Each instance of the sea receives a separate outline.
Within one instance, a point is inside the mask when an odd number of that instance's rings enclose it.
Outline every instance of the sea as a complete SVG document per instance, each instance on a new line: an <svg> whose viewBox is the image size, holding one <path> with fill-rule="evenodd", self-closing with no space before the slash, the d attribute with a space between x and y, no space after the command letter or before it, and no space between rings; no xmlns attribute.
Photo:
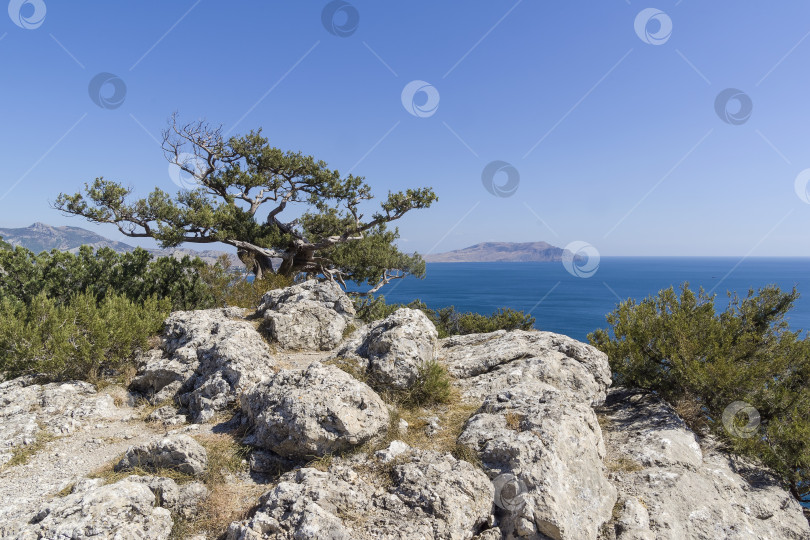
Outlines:
<svg viewBox="0 0 810 540"><path fill-rule="evenodd" d="M388 303L406 303L419 299L432 308L454 306L458 311L490 314L502 307L524 311L536 318L535 328L563 334L585 341L588 333L608 326L605 317L619 302L629 298L640 300L671 286L677 288L686 281L694 291L701 287L716 295L716 306L721 310L728 305L727 292L737 292L742 298L751 289L757 289L774 283L786 291L795 286L801 295L788 316L791 330L810 331L810 258L642 257L602 257L597 268L590 268L580 276L569 273L562 263L549 262L441 263L428 263L424 280L410 277L391 282L380 290Z"/></svg>

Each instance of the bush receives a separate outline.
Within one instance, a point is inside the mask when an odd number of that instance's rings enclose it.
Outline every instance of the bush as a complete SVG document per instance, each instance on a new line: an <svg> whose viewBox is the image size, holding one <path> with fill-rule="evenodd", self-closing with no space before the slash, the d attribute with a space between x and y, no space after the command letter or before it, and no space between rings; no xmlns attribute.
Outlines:
<svg viewBox="0 0 810 540"><path fill-rule="evenodd" d="M135 350L146 347L148 339L159 331L170 309L169 299L159 300L153 296L138 304L122 295L108 294L99 302L91 292L74 294L65 302L61 303L40 292L29 304L8 298L0 299L0 372L10 378L26 374L44 374L53 379L93 379L108 370L115 370L130 360Z"/></svg>
<svg viewBox="0 0 810 540"><path fill-rule="evenodd" d="M109 293L122 295L136 303L142 303L151 296L169 299L174 310L202 309L216 306L212 288L201 280L201 270L207 266L203 260L186 256L181 259L170 257L153 258L148 252L140 248L128 253L118 253L108 247L95 250L89 246L82 246L77 254L55 251L36 254L19 246L13 249L3 249L0 244L0 298L8 298L30 304L37 295L42 294L59 304L63 304L76 292L88 292L99 302Z"/></svg>
<svg viewBox="0 0 810 540"><path fill-rule="evenodd" d="M376 297L357 297L354 302L358 318L366 322L370 322L382 319L395 312L399 308L405 307L422 310L436 327L440 337L478 333L486 333L498 330L528 330L534 327L535 319L526 313L508 308L502 308L497 310L490 316L469 312L465 313L459 312L453 306L437 309L431 309L418 299L406 305L400 304L386 304L383 296Z"/></svg>
<svg viewBox="0 0 810 540"><path fill-rule="evenodd" d="M688 419L696 430L704 426L727 444L731 451L757 459L775 471L798 499L810 493L810 339L790 330L785 317L799 296L795 289L787 293L774 286L765 287L756 293L752 289L744 299L729 293L730 305L718 314L714 298L701 290L696 295L685 283L677 294L672 287L638 303L631 299L621 303L606 319L612 328L599 330L589 335L590 342L609 356L615 384L652 390L672 403L686 403L693 416ZM760 415L760 425L749 434L735 429L749 420L745 415L723 419L724 412L733 402L744 402L754 407Z"/></svg>
<svg viewBox="0 0 810 540"><path fill-rule="evenodd" d="M62 305L74 292L87 292L100 301L109 293L122 295L136 303L142 303L151 296L168 299L173 311L232 306L255 308L266 291L291 285L293 280L271 273L261 280L247 281L247 273L232 270L228 256L224 255L212 266L197 258L153 257L148 251L138 248L128 253L118 253L108 247L95 250L89 246L82 246L77 254L55 251L36 254L19 246L13 249L0 240L0 298L8 298L29 304L40 293Z"/></svg>
<svg viewBox="0 0 810 540"><path fill-rule="evenodd" d="M453 389L450 376L445 367L434 359L420 366L417 378L415 382L402 397L402 405L423 407L448 403L453 396Z"/></svg>
<svg viewBox="0 0 810 540"><path fill-rule="evenodd" d="M201 280L209 290L214 306L232 306L255 309L260 303L262 297L267 291L286 287L293 285L293 280L282 275L272 274L265 274L262 279L248 280L247 272L240 272L232 270L228 256L223 255L212 265L205 265L200 272Z"/></svg>

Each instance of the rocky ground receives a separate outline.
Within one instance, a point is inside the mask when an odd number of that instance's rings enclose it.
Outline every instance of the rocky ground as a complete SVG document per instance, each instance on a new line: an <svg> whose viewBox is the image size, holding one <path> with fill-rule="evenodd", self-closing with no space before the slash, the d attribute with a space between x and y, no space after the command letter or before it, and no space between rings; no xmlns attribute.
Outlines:
<svg viewBox="0 0 810 540"><path fill-rule="evenodd" d="M266 295L257 312L229 309L173 313L169 318L159 347L140 356L138 370L128 387L110 386L101 389L79 382L40 384L30 377L0 383L0 538L132 538L321 539L552 539L556 540L729 539L810 539L810 529L799 505L765 470L729 457L692 433L669 405L639 391L612 388L606 356L588 345L553 333L515 331L437 339L436 330L421 312L405 309L367 326L357 322L350 302L336 285L309 282ZM449 403L415 405L402 399L424 388L425 367L435 363L450 374L454 387Z"/></svg>

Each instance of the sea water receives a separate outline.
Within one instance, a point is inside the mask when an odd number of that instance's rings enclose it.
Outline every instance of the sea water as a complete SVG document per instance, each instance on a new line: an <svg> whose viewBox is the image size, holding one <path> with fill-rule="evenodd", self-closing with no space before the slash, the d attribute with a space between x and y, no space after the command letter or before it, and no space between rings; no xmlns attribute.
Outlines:
<svg viewBox="0 0 810 540"><path fill-rule="evenodd" d="M388 303L407 303L418 298L433 309L453 305L458 310L490 314L498 308L505 307L524 311L536 317L536 328L568 335L584 341L588 333L607 326L605 315L614 309L620 301L629 298L640 300L666 288L688 282L694 291L701 287L717 295L717 307L722 310L728 304L727 291L737 292L742 298L749 290L775 284L788 291L795 286L802 295L796 302L788 317L792 330L810 330L810 258L746 258L660 257L604 257L591 277L578 277L568 272L561 263L427 263L426 278L422 280L411 277L391 282L380 290Z"/></svg>

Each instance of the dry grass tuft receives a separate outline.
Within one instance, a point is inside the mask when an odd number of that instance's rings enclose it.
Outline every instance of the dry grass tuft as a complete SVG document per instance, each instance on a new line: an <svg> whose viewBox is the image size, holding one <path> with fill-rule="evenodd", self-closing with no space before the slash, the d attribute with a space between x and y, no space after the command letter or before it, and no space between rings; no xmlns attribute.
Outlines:
<svg viewBox="0 0 810 540"><path fill-rule="evenodd" d="M642 465L634 460L625 456L621 456L616 458L608 459L605 462L607 469L612 472L635 472L643 469Z"/></svg>
<svg viewBox="0 0 810 540"><path fill-rule="evenodd" d="M338 357L324 361L324 365L333 365L345 372L358 381L365 383L369 383L368 373L359 366L357 362L347 358Z"/></svg>
<svg viewBox="0 0 810 540"><path fill-rule="evenodd" d="M673 404L673 408L680 418L694 431L698 434L705 434L709 428L705 413L699 400L694 395L685 395L678 398Z"/></svg>
<svg viewBox="0 0 810 540"><path fill-rule="evenodd" d="M48 443L59 438L59 437L46 430L40 426L40 430L31 444L19 446L12 449L12 458L0 468L0 472L12 467L27 464L33 456L44 450Z"/></svg>
<svg viewBox="0 0 810 540"><path fill-rule="evenodd" d="M511 409L506 412L505 417L506 423L506 427L514 431L521 431L521 425L523 418L520 414Z"/></svg>
<svg viewBox="0 0 810 540"><path fill-rule="evenodd" d="M208 497L201 505L196 517L190 521L174 516L174 525L170 538L181 540L197 534L202 534L209 538L221 538L226 531L229 524L247 518L255 507L260 496L268 487L256 485L218 484L209 487L210 492Z"/></svg>
<svg viewBox="0 0 810 540"><path fill-rule="evenodd" d="M179 484L187 483L195 479L193 476L181 472L174 469L164 468L149 470L138 467L121 471L115 471L114 467L124 455L121 455L116 459L106 464L92 472L87 476L90 478L99 478L103 480L105 484L115 483L133 475L140 476L158 476L172 479Z"/></svg>
<svg viewBox="0 0 810 540"><path fill-rule="evenodd" d="M163 400L157 403L151 403L147 398L139 397L135 403L135 408L139 409L138 414L139 419L144 422L149 422L148 417L156 410L165 406L175 406L174 400L170 399Z"/></svg>
<svg viewBox="0 0 810 540"><path fill-rule="evenodd" d="M208 458L208 468L202 480L209 487L226 482L228 476L234 474L248 471L246 459L249 454L250 449L237 440L232 434L222 433L220 434L210 434L193 436L206 450Z"/></svg>
<svg viewBox="0 0 810 540"><path fill-rule="evenodd" d="M73 490L76 484L75 482L71 482L66 486L58 492L57 491L56 497L64 497L70 494Z"/></svg>

